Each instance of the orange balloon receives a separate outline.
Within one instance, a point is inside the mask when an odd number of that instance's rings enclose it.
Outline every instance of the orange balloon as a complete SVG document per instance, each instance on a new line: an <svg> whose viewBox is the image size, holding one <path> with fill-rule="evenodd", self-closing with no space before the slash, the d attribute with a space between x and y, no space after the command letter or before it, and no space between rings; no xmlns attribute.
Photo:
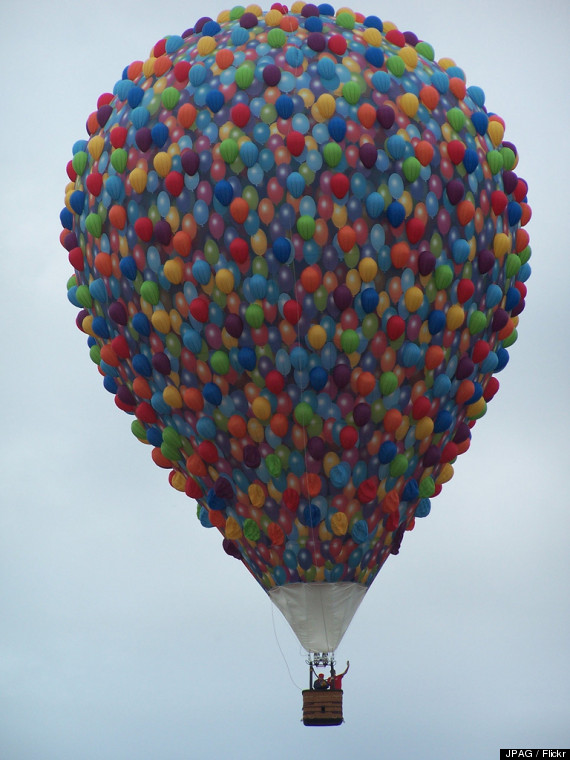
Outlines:
<svg viewBox="0 0 570 760"><path fill-rule="evenodd" d="M428 348L425 357L425 366L428 370L432 370L438 367L442 362L444 358L444 349L440 346L435 345Z"/></svg>
<svg viewBox="0 0 570 760"><path fill-rule="evenodd" d="M402 421L402 415L400 411L396 409L391 409L386 411L383 420L383 425L386 432L390 433L394 433L399 427Z"/></svg>

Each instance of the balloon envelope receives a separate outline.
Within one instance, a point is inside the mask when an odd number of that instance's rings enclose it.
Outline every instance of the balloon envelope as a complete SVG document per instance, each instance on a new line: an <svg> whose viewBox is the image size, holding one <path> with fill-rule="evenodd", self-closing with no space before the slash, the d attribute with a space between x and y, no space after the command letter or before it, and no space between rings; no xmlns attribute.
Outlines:
<svg viewBox="0 0 570 760"><path fill-rule="evenodd" d="M464 72L447 58L436 64L431 45L373 16L295 2L290 12L278 3L265 13L255 6L222 12L217 20L203 18L183 34L160 39L145 60L132 63L87 120L88 137L74 144L60 237L74 269L67 296L79 310L77 325L88 337L89 351L118 407L132 416L133 435L152 448L152 461L170 471L171 486L197 501L200 524L220 530L226 552L241 560L287 618L308 651L334 651L366 591L390 553L397 554L405 532L430 512L430 500L453 475L453 462L469 448L471 430L499 386L492 374L505 367L524 303L529 267L527 184L514 173L519 159L513 144L503 142L504 122L485 110L483 90L466 84Z"/></svg>

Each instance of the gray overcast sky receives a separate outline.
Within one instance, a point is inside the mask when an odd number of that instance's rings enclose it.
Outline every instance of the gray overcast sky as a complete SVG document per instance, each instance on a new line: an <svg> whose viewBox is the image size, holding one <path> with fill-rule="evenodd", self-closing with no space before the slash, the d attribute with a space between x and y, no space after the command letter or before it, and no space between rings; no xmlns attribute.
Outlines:
<svg viewBox="0 0 570 760"><path fill-rule="evenodd" d="M2 340L0 467L0 757L4 760L181 760L185 758L244 758L369 757L478 760L498 757L499 747L570 747L570 665L568 439L569 304L566 248L569 102L568 98L570 7L565 0L450 2L362 2L357 10L378 15L432 43L438 57L451 57L466 71L468 83L483 86L489 109L502 115L521 156L518 171L529 183L533 277L510 364L499 376L502 388L475 429L470 452L458 460L455 477L432 504L432 514L406 537L401 554L387 561L337 652L341 663L350 658L351 671L345 682L345 725L334 729L309 729L299 722L307 668L295 637L247 572L222 552L218 533L200 528L192 502L175 492L130 431L130 422L104 391L65 293L71 269L58 240L67 160L100 93L111 89L125 65L144 56L163 35L180 33L206 12L215 17L226 4L179 1L43 2L6 3L1 14L2 78L0 245Z"/></svg>

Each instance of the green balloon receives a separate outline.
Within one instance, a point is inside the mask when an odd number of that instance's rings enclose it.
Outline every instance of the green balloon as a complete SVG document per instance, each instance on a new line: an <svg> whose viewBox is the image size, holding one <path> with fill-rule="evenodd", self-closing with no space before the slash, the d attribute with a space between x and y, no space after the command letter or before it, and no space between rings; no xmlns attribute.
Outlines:
<svg viewBox="0 0 570 760"><path fill-rule="evenodd" d="M394 372L388 371L381 374L379 382L381 392L383 396L388 396L396 390L398 386L398 379Z"/></svg>
<svg viewBox="0 0 570 760"><path fill-rule="evenodd" d="M220 147L220 154L225 162L230 164L235 161L239 154L239 148L237 142L231 138L227 138L221 142ZM237 74L242 67L236 72L236 80L237 78Z"/></svg>
<svg viewBox="0 0 570 760"><path fill-rule="evenodd" d="M461 109L457 107L454 107L447 111L447 119L450 125L451 125L455 132L459 132L465 124L465 115Z"/></svg>
<svg viewBox="0 0 570 760"><path fill-rule="evenodd" d="M429 475L420 481L419 488L419 494L420 498L428 498L432 496L435 492L436 486L434 480Z"/></svg>
<svg viewBox="0 0 570 760"><path fill-rule="evenodd" d="M342 150L339 144L335 142L328 142L324 147L323 152L323 156L327 164L330 168L334 168L339 164L341 160L343 155Z"/></svg>
<svg viewBox="0 0 570 760"><path fill-rule="evenodd" d="M260 529L256 522L252 518L248 518L244 521L243 528L243 532L245 537L249 540L255 542L259 540L261 534Z"/></svg>
<svg viewBox="0 0 570 760"><path fill-rule="evenodd" d="M428 60L433 61L435 57L435 52L433 47L428 43L423 41L418 43L415 47L416 52Z"/></svg>
<svg viewBox="0 0 570 760"><path fill-rule="evenodd" d="M94 213L90 213L85 220L85 225L88 232L95 238L100 238L102 233L102 222L101 218L98 214Z"/></svg>
<svg viewBox="0 0 570 760"><path fill-rule="evenodd" d="M342 92L343 97L349 104L354 105L357 103L360 98L361 94L361 89L357 83L353 81L348 81L343 85Z"/></svg>
<svg viewBox="0 0 570 760"><path fill-rule="evenodd" d="M524 264L528 262L531 257L531 246L527 246L518 254L521 261L521 264Z"/></svg>
<svg viewBox="0 0 570 760"><path fill-rule="evenodd" d="M437 259L439 257L443 249L443 242L442 238L440 234L434 231L430 239L430 249L433 254Z"/></svg>
<svg viewBox="0 0 570 760"><path fill-rule="evenodd" d="M270 46L274 48L278 48L283 47L287 40L287 35L282 29L278 28L272 28L267 35L267 41Z"/></svg>
<svg viewBox="0 0 570 760"><path fill-rule="evenodd" d="M241 6L235 6L230 10L229 17L231 21L239 19L245 12L245 7Z"/></svg>
<svg viewBox="0 0 570 760"><path fill-rule="evenodd" d="M443 264L436 267L434 275L435 283L438 290L446 290L450 286L453 281L454 276L453 271L450 265Z"/></svg>
<svg viewBox="0 0 570 760"><path fill-rule="evenodd" d="M245 186L242 192L242 196L248 204L250 210L256 210L259 204L259 195L256 189L251 185Z"/></svg>
<svg viewBox="0 0 570 760"><path fill-rule="evenodd" d="M128 154L126 150L122 148L115 148L111 154L111 164L117 173L123 173L126 169L128 158Z"/></svg>
<svg viewBox="0 0 570 760"><path fill-rule="evenodd" d="M173 87L167 87L162 93L161 100L164 107L168 110L173 110L179 102L180 96L180 92L177 88Z"/></svg>
<svg viewBox="0 0 570 760"><path fill-rule="evenodd" d="M294 410L294 417L297 423L305 427L309 425L312 419L313 415L313 411L311 406L306 402L301 402L297 404Z"/></svg>
<svg viewBox="0 0 570 760"><path fill-rule="evenodd" d="M371 419L373 423L377 424L381 422L386 412L386 408L380 399L374 400L371 405Z"/></svg>
<svg viewBox="0 0 570 760"><path fill-rule="evenodd" d="M235 82L240 89L246 89L252 84L254 77L254 69L246 63L244 63L238 67L235 73Z"/></svg>
<svg viewBox="0 0 570 760"><path fill-rule="evenodd" d="M217 429L227 432L228 419L219 409L215 409L212 413L212 417L216 425Z"/></svg>
<svg viewBox="0 0 570 760"><path fill-rule="evenodd" d="M487 324L487 317L483 312L479 311L475 311L469 318L468 325L469 330L472 336L482 331L486 328Z"/></svg>
<svg viewBox="0 0 570 760"><path fill-rule="evenodd" d="M142 298L152 305L157 305L160 300L160 290L158 284L152 281L148 281L143 282L141 286L141 294Z"/></svg>
<svg viewBox="0 0 570 760"><path fill-rule="evenodd" d="M349 329L342 332L340 341L342 349L346 354L350 354L357 350L360 340L358 335L355 330Z"/></svg>
<svg viewBox="0 0 570 760"><path fill-rule="evenodd" d="M506 170L512 170L514 166L516 161L516 157L514 152L511 148L507 147L503 147L499 150L503 159L503 165Z"/></svg>
<svg viewBox="0 0 570 760"><path fill-rule="evenodd" d="M80 305L85 308L92 308L93 300L89 291L88 286L84 285L79 285L76 291L76 298Z"/></svg>
<svg viewBox="0 0 570 760"><path fill-rule="evenodd" d="M305 181L307 186L311 186L314 181L316 175L314 171L310 169L306 163L303 163L299 168L299 172Z"/></svg>
<svg viewBox="0 0 570 760"><path fill-rule="evenodd" d="M166 347L170 353L173 357L177 358L181 357L182 347L180 340L176 334L171 332L166 335L165 341Z"/></svg>
<svg viewBox="0 0 570 760"><path fill-rule="evenodd" d="M261 121L267 124L271 124L277 120L277 112L275 106L272 104L265 104L261 109L259 119L260 117Z"/></svg>
<svg viewBox="0 0 570 760"><path fill-rule="evenodd" d="M265 465L271 476L277 478L281 474L282 470L282 463L279 457L275 454L269 454L265 459Z"/></svg>
<svg viewBox="0 0 570 760"><path fill-rule="evenodd" d="M318 414L314 414L312 418L307 427L307 432L310 437L318 436L322 433L323 427L323 420Z"/></svg>
<svg viewBox="0 0 570 760"><path fill-rule="evenodd" d="M323 312L327 308L328 298L328 292L325 286L321 285L313 294L313 298L315 306L318 310L318 311Z"/></svg>
<svg viewBox="0 0 570 760"><path fill-rule="evenodd" d="M388 57L385 62L388 69L391 74L396 77L400 77L404 74L405 70L405 64L401 57L397 55L393 55Z"/></svg>
<svg viewBox="0 0 570 760"><path fill-rule="evenodd" d="M161 219L161 215L155 203L149 206L147 214L148 218L155 224Z"/></svg>
<svg viewBox="0 0 570 760"><path fill-rule="evenodd" d="M364 318L362 322L362 330L363 336L369 340L373 338L378 331L379 327L379 321L378 316L374 313L368 313Z"/></svg>
<svg viewBox="0 0 570 760"><path fill-rule="evenodd" d="M162 433L162 438L163 442L173 447L178 448L182 445L182 439L179 433L174 427L170 426L166 426Z"/></svg>
<svg viewBox="0 0 570 760"><path fill-rule="evenodd" d="M257 328L261 327L264 321L264 315L263 308L259 304L253 303L248 306L245 313L246 320L249 325L254 328Z"/></svg>
<svg viewBox="0 0 570 760"><path fill-rule="evenodd" d="M339 13L336 17L335 22L338 27L344 28L348 30L352 30L355 25L355 17L350 13L344 11Z"/></svg>
<svg viewBox="0 0 570 760"><path fill-rule="evenodd" d="M100 348L97 344L90 347L89 354L91 359L95 364L99 365L101 361Z"/></svg>
<svg viewBox="0 0 570 760"><path fill-rule="evenodd" d="M252 273L260 275L267 278L269 273L266 259L262 256L255 256L252 262Z"/></svg>
<svg viewBox="0 0 570 760"><path fill-rule="evenodd" d="M225 309L227 302L227 296L215 286L212 291L212 298L216 305L220 307L221 309Z"/></svg>
<svg viewBox="0 0 570 760"><path fill-rule="evenodd" d="M208 238L205 243L204 248L204 253L205 259L211 266L215 266L218 263L220 254L219 252L219 248L214 239Z"/></svg>
<svg viewBox="0 0 570 760"><path fill-rule="evenodd" d="M81 176L85 170L88 162L88 157L86 151L79 151L72 157L72 165L74 170L78 176Z"/></svg>
<svg viewBox="0 0 570 760"><path fill-rule="evenodd" d="M397 454L394 458L390 464L389 472L391 477L399 477L405 473L408 467L408 460L405 454Z"/></svg>
<svg viewBox="0 0 570 760"><path fill-rule="evenodd" d="M220 375L224 375L228 373L230 368L230 364L229 357L225 352L221 350L216 350L212 355L210 361L211 367L214 372Z"/></svg>
<svg viewBox="0 0 570 760"><path fill-rule="evenodd" d="M509 254L506 259L505 271L507 278L511 278L515 276L519 271L522 265L520 257L516 254Z"/></svg>
<svg viewBox="0 0 570 760"><path fill-rule="evenodd" d="M281 444L275 449L275 454L279 457L283 468L287 468L289 463L290 451L285 445Z"/></svg>
<svg viewBox="0 0 570 760"><path fill-rule="evenodd" d="M419 178L422 166L418 159L414 156L410 156L404 160L402 168L407 181L411 183Z"/></svg>
<svg viewBox="0 0 570 760"><path fill-rule="evenodd" d="M146 431L143 424L136 418L131 424L131 431L139 440L146 441L147 439L146 435Z"/></svg>
<svg viewBox="0 0 570 760"><path fill-rule="evenodd" d="M312 216L304 215L299 217L297 221L297 230L302 238L307 241L312 239L316 228L316 223Z"/></svg>
<svg viewBox="0 0 570 760"><path fill-rule="evenodd" d="M486 158L492 174L495 175L501 171L503 167L503 158L500 152L496 150L492 150L487 153Z"/></svg>
<svg viewBox="0 0 570 760"><path fill-rule="evenodd" d="M518 338L518 333L516 329L516 327L507 338L503 340L503 348L507 348L514 344Z"/></svg>

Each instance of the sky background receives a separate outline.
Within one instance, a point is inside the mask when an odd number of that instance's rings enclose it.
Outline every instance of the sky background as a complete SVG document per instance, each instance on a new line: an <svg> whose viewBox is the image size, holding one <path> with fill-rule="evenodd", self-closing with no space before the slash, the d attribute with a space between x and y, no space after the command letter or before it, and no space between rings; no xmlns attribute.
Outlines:
<svg viewBox="0 0 570 760"><path fill-rule="evenodd" d="M168 486L167 476L130 432L130 418L117 410L89 357L84 335L75 328L76 309L66 301L66 282L72 272L59 238L67 162L100 93L111 90L126 64L144 57L163 35L181 33L207 10L196 1L84 2L6 3L0 13L2 60L0 143L1 418L0 445L0 759L9 760L181 760L188 758L368 758L479 760L498 757L500 747L570 747L570 499L568 490L569 362L568 238L569 60L570 5L565 0L450 2L361 2L357 9L391 21L433 44L437 57L451 57L467 72L467 83L483 86L488 107L506 119L506 136L520 151L519 174L529 182L533 276L509 366L498 376L502 387L475 430L470 451L458 460L453 479L433 502L431 515L406 536L400 555L389 559L356 615L337 653L340 667L350 658L351 670L345 681L345 724L337 728L305 728L301 722L301 692L308 681L304 655L288 626L244 568L223 553L219 533L201 528L192 502ZM212 17L229 5L213 0L206 5Z"/></svg>

